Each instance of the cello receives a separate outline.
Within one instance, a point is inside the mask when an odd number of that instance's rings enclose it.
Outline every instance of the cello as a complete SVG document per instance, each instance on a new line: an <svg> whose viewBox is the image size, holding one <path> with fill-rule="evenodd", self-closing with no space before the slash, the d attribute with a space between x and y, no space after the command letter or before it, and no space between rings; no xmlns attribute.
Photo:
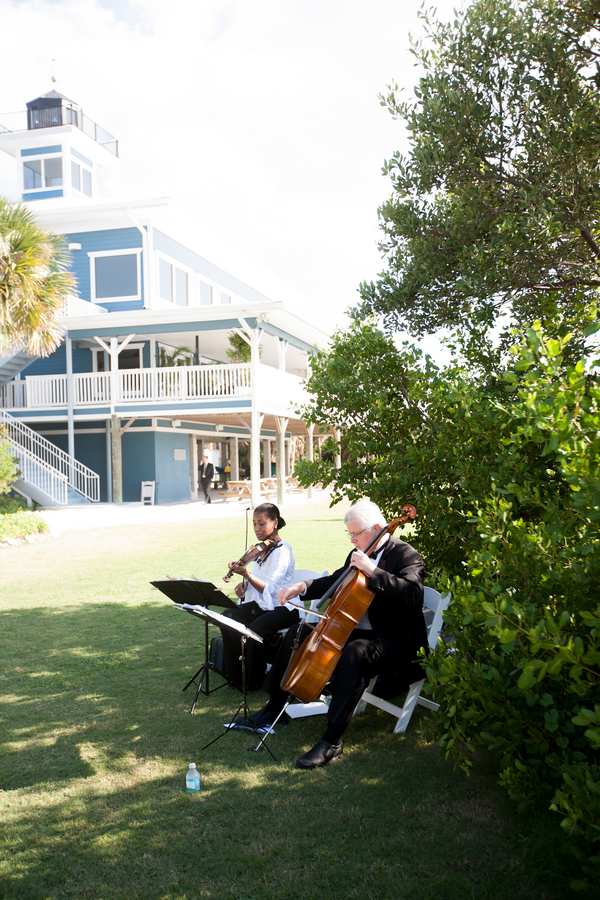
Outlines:
<svg viewBox="0 0 600 900"><path fill-rule="evenodd" d="M357 568L348 566L319 602L317 611L330 599L326 612L292 657L281 683L281 688L302 702L311 702L320 694L333 673L347 640L360 621L374 597L375 591L369 589L367 577ZM380 542L383 536L393 533L399 525L413 522L416 516L415 507L406 504L401 511L401 515L379 531L364 552L367 553Z"/></svg>

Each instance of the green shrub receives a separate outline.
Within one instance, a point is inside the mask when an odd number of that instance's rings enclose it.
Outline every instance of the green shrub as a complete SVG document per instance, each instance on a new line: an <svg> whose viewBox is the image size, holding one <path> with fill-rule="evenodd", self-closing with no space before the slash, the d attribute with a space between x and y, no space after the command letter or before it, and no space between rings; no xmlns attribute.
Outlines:
<svg viewBox="0 0 600 900"><path fill-rule="evenodd" d="M40 514L19 509L16 513L0 513L0 540L7 538L23 538L29 535L47 532L49 529L47 524Z"/></svg>
<svg viewBox="0 0 600 900"><path fill-rule="evenodd" d="M530 332L505 380L513 386L515 397L502 439L505 461L512 461L514 480L496 484L469 512L479 538L466 559L466 577L447 577L441 584L453 591L453 604L446 619L456 635L456 653L436 652L426 666L434 694L444 705L428 725L429 735L438 739L443 751L467 767L476 742L498 753L501 781L524 809L536 799L545 798L551 808L563 814L562 826L582 867L582 878L572 886L584 892L600 888L600 774L596 760L600 746L600 522L598 470L600 462L600 389L581 363L564 370L562 356L565 342L546 340L537 329ZM533 460L541 450L547 461L545 473L539 466L526 466L528 451Z"/></svg>

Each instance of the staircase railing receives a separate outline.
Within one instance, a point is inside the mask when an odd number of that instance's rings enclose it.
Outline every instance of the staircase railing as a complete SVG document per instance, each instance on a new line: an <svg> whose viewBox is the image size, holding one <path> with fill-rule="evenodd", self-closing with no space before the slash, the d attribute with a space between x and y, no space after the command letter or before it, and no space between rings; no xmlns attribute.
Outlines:
<svg viewBox="0 0 600 900"><path fill-rule="evenodd" d="M49 495L59 503L66 503L66 483L87 499L93 502L99 501L100 495L99 478L97 474L27 426L15 419L6 412L0 409L0 425L4 426L13 445L15 455L20 458L19 466L25 479L48 494L47 488L36 482L35 469L28 459L35 460L41 469L37 476L43 484L52 485L54 476L50 476L46 469L55 470L58 482L65 484L64 501L50 493ZM24 465L32 478L26 478Z"/></svg>
<svg viewBox="0 0 600 900"><path fill-rule="evenodd" d="M67 477L55 469L38 459L26 449L21 446L11 442L13 452L16 458L22 480L47 496L56 503L62 505L67 505Z"/></svg>

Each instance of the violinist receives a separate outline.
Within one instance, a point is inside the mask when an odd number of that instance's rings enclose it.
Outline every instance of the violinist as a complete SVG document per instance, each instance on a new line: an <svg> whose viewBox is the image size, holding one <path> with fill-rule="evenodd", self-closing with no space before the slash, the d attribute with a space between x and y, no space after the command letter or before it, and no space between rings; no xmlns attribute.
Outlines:
<svg viewBox="0 0 600 900"><path fill-rule="evenodd" d="M249 628L263 638L263 644L253 641L246 642L246 685L249 690L256 690L263 683L269 649L276 637L278 631L289 627L299 621L299 613L294 607L280 604L277 597L278 590L292 582L295 564L291 546L279 536L279 532L286 524L277 506L271 503L263 503L256 507L253 514L253 526L258 542L272 542L267 550L252 564L230 562L229 569L235 574L242 575L243 581L236 585L235 591L239 599L237 607L223 613ZM240 656L240 641L238 633L225 627L222 631L225 667L228 680L242 688L242 672Z"/></svg>
<svg viewBox="0 0 600 900"><path fill-rule="evenodd" d="M309 600L322 597L348 566L357 568L368 578L368 587L374 591L374 596L364 615L346 642L330 683L332 697L327 716L327 727L322 737L310 751L296 760L296 767L307 769L323 766L342 756L342 738L360 698L372 678L378 674L397 685L406 685L422 677L422 670L416 661L419 648L427 646L427 634L423 611L423 591L424 563L419 553L410 545L387 533L377 542L377 535L386 524L378 507L369 500L360 500L345 513L344 522L353 548L342 567L329 576L283 586L278 593L279 603L284 604L297 597ZM291 628L285 636L264 686L271 696L266 706L251 718L258 729L269 729L290 697L280 686L287 669L297 628ZM301 625L301 641L309 632L309 626ZM374 542L368 555L363 551Z"/></svg>

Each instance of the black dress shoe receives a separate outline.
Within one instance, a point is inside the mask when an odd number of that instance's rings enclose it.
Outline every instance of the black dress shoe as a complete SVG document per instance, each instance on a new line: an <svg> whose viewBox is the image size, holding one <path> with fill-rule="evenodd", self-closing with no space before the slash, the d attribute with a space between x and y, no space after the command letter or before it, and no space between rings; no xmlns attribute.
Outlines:
<svg viewBox="0 0 600 900"><path fill-rule="evenodd" d="M331 761L342 757L342 740L335 744L331 744L324 740L320 740L310 751L303 756L297 759L295 763L296 767L304 769L310 769L327 765Z"/></svg>

